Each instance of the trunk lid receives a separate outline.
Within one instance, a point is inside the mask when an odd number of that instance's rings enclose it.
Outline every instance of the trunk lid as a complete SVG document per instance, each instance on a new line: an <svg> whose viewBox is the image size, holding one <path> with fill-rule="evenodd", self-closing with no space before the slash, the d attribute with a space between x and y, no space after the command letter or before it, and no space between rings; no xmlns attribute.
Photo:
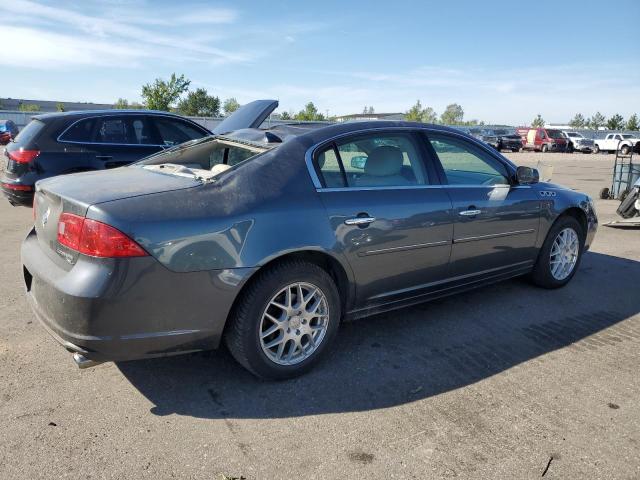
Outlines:
<svg viewBox="0 0 640 480"><path fill-rule="evenodd" d="M218 135L228 133L236 130L248 128L258 128L264 121L278 106L279 102L276 100L257 100L242 106L213 129L213 133Z"/></svg>
<svg viewBox="0 0 640 480"><path fill-rule="evenodd" d="M34 202L34 225L41 247L51 259L63 268L71 268L78 256L77 252L60 244L57 239L59 219L62 213L72 213L83 217L91 205L127 198L162 192L192 188L203 184L202 180L183 176L169 175L148 170L141 167L133 166L104 171L88 172L55 177L38 182Z"/></svg>

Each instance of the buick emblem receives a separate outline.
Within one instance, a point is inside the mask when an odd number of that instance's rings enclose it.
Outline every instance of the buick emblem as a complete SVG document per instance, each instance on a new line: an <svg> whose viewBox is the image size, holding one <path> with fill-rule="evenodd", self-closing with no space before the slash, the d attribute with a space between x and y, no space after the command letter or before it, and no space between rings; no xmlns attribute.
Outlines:
<svg viewBox="0 0 640 480"><path fill-rule="evenodd" d="M41 221L43 229L46 225L47 224L50 213L50 208L47 208L47 209L43 215Z"/></svg>

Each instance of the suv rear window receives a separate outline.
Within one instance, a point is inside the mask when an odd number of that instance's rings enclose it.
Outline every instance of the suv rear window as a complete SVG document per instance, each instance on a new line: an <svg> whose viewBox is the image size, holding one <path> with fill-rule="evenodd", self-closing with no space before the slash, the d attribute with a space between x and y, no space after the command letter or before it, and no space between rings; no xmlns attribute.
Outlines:
<svg viewBox="0 0 640 480"><path fill-rule="evenodd" d="M95 118L91 118L79 121L69 127L60 137L60 141L87 142L91 142L91 136L95 122Z"/></svg>
<svg viewBox="0 0 640 480"><path fill-rule="evenodd" d="M20 146L25 146L33 141L38 134L44 128L45 124L41 121L34 119L21 130L17 136L15 140Z"/></svg>

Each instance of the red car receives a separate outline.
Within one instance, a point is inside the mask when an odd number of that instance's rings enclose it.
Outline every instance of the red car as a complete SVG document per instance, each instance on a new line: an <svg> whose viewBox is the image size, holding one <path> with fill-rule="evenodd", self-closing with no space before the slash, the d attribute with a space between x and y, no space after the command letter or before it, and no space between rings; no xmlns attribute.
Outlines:
<svg viewBox="0 0 640 480"><path fill-rule="evenodd" d="M16 125L13 121L9 120L0 120L0 145L5 145L9 143L18 133L18 129Z"/></svg>
<svg viewBox="0 0 640 480"><path fill-rule="evenodd" d="M524 150L531 150L545 152L549 151L556 152L563 152L567 151L568 143L567 139L560 130L555 129L522 127L517 129L516 128L516 133L522 137Z"/></svg>

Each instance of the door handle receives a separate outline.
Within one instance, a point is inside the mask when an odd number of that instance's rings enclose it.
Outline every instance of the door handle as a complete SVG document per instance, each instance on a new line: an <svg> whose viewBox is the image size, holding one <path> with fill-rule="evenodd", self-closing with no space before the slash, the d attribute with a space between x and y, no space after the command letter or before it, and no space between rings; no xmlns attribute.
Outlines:
<svg viewBox="0 0 640 480"><path fill-rule="evenodd" d="M474 216L479 215L482 211L478 209L469 209L471 210L467 210L459 212L459 215L464 216Z"/></svg>
<svg viewBox="0 0 640 480"><path fill-rule="evenodd" d="M347 225L366 226L375 221L375 217L356 217L354 218L347 219L343 222Z"/></svg>
<svg viewBox="0 0 640 480"><path fill-rule="evenodd" d="M95 158L99 160L110 160L114 157L111 156L105 155L96 155L96 157Z"/></svg>

